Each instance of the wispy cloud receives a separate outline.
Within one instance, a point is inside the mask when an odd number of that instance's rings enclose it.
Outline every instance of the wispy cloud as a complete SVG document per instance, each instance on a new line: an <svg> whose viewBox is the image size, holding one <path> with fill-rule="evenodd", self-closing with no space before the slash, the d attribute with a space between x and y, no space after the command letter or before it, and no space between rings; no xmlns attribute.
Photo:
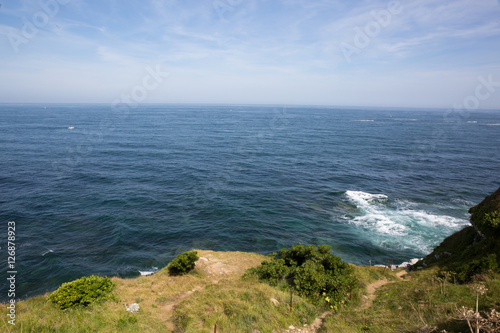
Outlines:
<svg viewBox="0 0 500 333"><path fill-rule="evenodd" d="M116 64L127 65L131 65L135 62L133 58L129 56L117 53L109 48L104 46L99 46L97 49L97 55L98 53L100 59L107 62L111 62Z"/></svg>
<svg viewBox="0 0 500 333"><path fill-rule="evenodd" d="M375 104L384 101L388 104L403 102L413 105L422 105L422 93L433 97L427 104L443 105L452 99L453 91L462 91L481 75L491 74L500 77L500 63L498 56L500 41L500 6L497 0L440 0L398 1L402 9L370 40L370 44L354 55L352 63L347 63L339 47L341 43L353 43L356 33L376 21L374 14L387 10L392 1L288 0L256 0L227 2L232 8L222 17L211 1L202 2L194 0L98 1L73 0L60 8L60 12L19 53L10 52L8 34L13 31L22 34L22 18L41 10L38 2L33 0L3 3L0 14L0 46L5 52L0 53L1 88L17 94L0 93L0 101L32 101L40 99L42 89L46 98L58 100L62 94L81 100L104 101L127 82L139 76L145 66L160 63L169 67L174 81L165 84L174 94L161 90L150 96L155 101L199 102L208 101L245 101L286 103L290 101L316 104ZM440 88L433 83L445 84L449 93L437 94L427 87ZM500 107L500 97L491 96L486 107ZM47 86L37 88L37 82L49 82ZM74 87L75 91L70 94L67 87ZM395 91L405 99L394 97Z"/></svg>

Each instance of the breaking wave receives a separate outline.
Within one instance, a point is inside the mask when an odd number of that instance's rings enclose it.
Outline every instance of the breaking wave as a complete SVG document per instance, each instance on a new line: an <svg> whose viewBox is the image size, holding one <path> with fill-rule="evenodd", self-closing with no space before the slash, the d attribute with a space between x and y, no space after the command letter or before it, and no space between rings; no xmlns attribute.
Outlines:
<svg viewBox="0 0 500 333"><path fill-rule="evenodd" d="M345 196L350 204L355 205L355 211L343 217L351 224L360 228L367 238L376 245L404 249L412 249L424 253L430 251L440 239L468 224L466 219L430 212L416 203L402 200L389 200L389 196L382 194L373 194L360 191L346 191Z"/></svg>

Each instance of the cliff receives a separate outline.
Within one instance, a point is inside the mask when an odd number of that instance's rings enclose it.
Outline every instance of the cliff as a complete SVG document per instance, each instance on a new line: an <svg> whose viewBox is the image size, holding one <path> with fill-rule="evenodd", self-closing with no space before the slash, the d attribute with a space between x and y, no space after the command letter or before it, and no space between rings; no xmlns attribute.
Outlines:
<svg viewBox="0 0 500 333"><path fill-rule="evenodd" d="M450 273L457 276L459 282L464 283L470 282L478 276L491 271L497 271L500 266L500 240L498 236L500 235L500 188L492 194L488 196L480 203L469 210L471 214L470 220L471 226L465 228L455 233L448 237L430 254L414 266L414 268L420 268L430 266L438 266L443 274Z"/></svg>
<svg viewBox="0 0 500 333"><path fill-rule="evenodd" d="M471 214L470 220L472 225L481 237L494 237L500 235L500 188L492 194L488 196L479 204L471 208L469 211Z"/></svg>

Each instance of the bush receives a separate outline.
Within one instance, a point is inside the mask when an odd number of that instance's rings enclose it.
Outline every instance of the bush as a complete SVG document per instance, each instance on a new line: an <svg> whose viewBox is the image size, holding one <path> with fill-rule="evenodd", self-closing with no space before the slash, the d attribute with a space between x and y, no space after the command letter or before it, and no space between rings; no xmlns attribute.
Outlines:
<svg viewBox="0 0 500 333"><path fill-rule="evenodd" d="M168 270L170 275L179 275L187 273L195 267L195 263L199 258L196 251L189 251L181 254L174 258L172 262L168 266Z"/></svg>
<svg viewBox="0 0 500 333"><path fill-rule="evenodd" d="M484 236L489 237L494 237L500 235L500 188L495 192L488 196L479 204L469 209L469 213L471 213L471 222Z"/></svg>
<svg viewBox="0 0 500 333"><path fill-rule="evenodd" d="M269 285L274 286L278 286L282 282L290 275L291 271L291 267L287 266L283 259L274 259L276 260L266 261L262 262L258 269L259 270L255 269L255 271L249 270L257 274L260 280L266 281Z"/></svg>
<svg viewBox="0 0 500 333"><path fill-rule="evenodd" d="M461 264L453 263L449 266L445 267L438 272L438 277L443 278L447 278L451 281L455 281L452 279L452 275L456 275L456 281L462 284L466 284L474 281L474 277L478 276L491 273L497 271L498 269L497 257L496 254L489 254L483 258L471 260L466 263Z"/></svg>
<svg viewBox="0 0 500 333"><path fill-rule="evenodd" d="M108 277L89 276L91 277L83 277L74 281L62 284L58 289L48 296L48 301L57 305L62 309L80 305L87 306L91 304L105 301L108 299L112 298L112 291L115 285Z"/></svg>
<svg viewBox="0 0 500 333"><path fill-rule="evenodd" d="M468 283L472 281L474 276L483 274L495 271L498 267L496 254L491 254L480 260L473 260L470 262L461 266L457 270L457 278L460 283Z"/></svg>
<svg viewBox="0 0 500 333"><path fill-rule="evenodd" d="M321 246L318 248L312 245L305 246L299 244L287 249L283 249L276 253L271 254L271 260L262 262L260 266L251 269L247 271L246 275L255 275L262 281L264 281L273 286L279 285L285 288L297 290L300 295L307 297L316 303L327 302L333 309L346 301L353 287L357 287L357 281L353 274L353 269L338 257L333 255L329 246Z"/></svg>

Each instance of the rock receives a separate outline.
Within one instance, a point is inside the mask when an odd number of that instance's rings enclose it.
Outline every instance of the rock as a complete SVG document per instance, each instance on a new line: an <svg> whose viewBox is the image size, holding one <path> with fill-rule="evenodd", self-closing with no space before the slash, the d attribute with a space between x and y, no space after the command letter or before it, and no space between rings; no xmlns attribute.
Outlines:
<svg viewBox="0 0 500 333"><path fill-rule="evenodd" d="M133 313L135 313L139 311L140 307L137 303L135 303L131 304L128 308L126 305L126 311Z"/></svg>
<svg viewBox="0 0 500 333"><path fill-rule="evenodd" d="M421 259L415 258L408 261L409 262L404 262L396 266L399 268L403 268L407 269L411 266L415 265Z"/></svg>
<svg viewBox="0 0 500 333"><path fill-rule="evenodd" d="M293 330L296 328L292 325L291 324L288 328L288 329Z"/></svg>
<svg viewBox="0 0 500 333"><path fill-rule="evenodd" d="M414 265L420 260L422 259L415 258L410 260L410 265Z"/></svg>

